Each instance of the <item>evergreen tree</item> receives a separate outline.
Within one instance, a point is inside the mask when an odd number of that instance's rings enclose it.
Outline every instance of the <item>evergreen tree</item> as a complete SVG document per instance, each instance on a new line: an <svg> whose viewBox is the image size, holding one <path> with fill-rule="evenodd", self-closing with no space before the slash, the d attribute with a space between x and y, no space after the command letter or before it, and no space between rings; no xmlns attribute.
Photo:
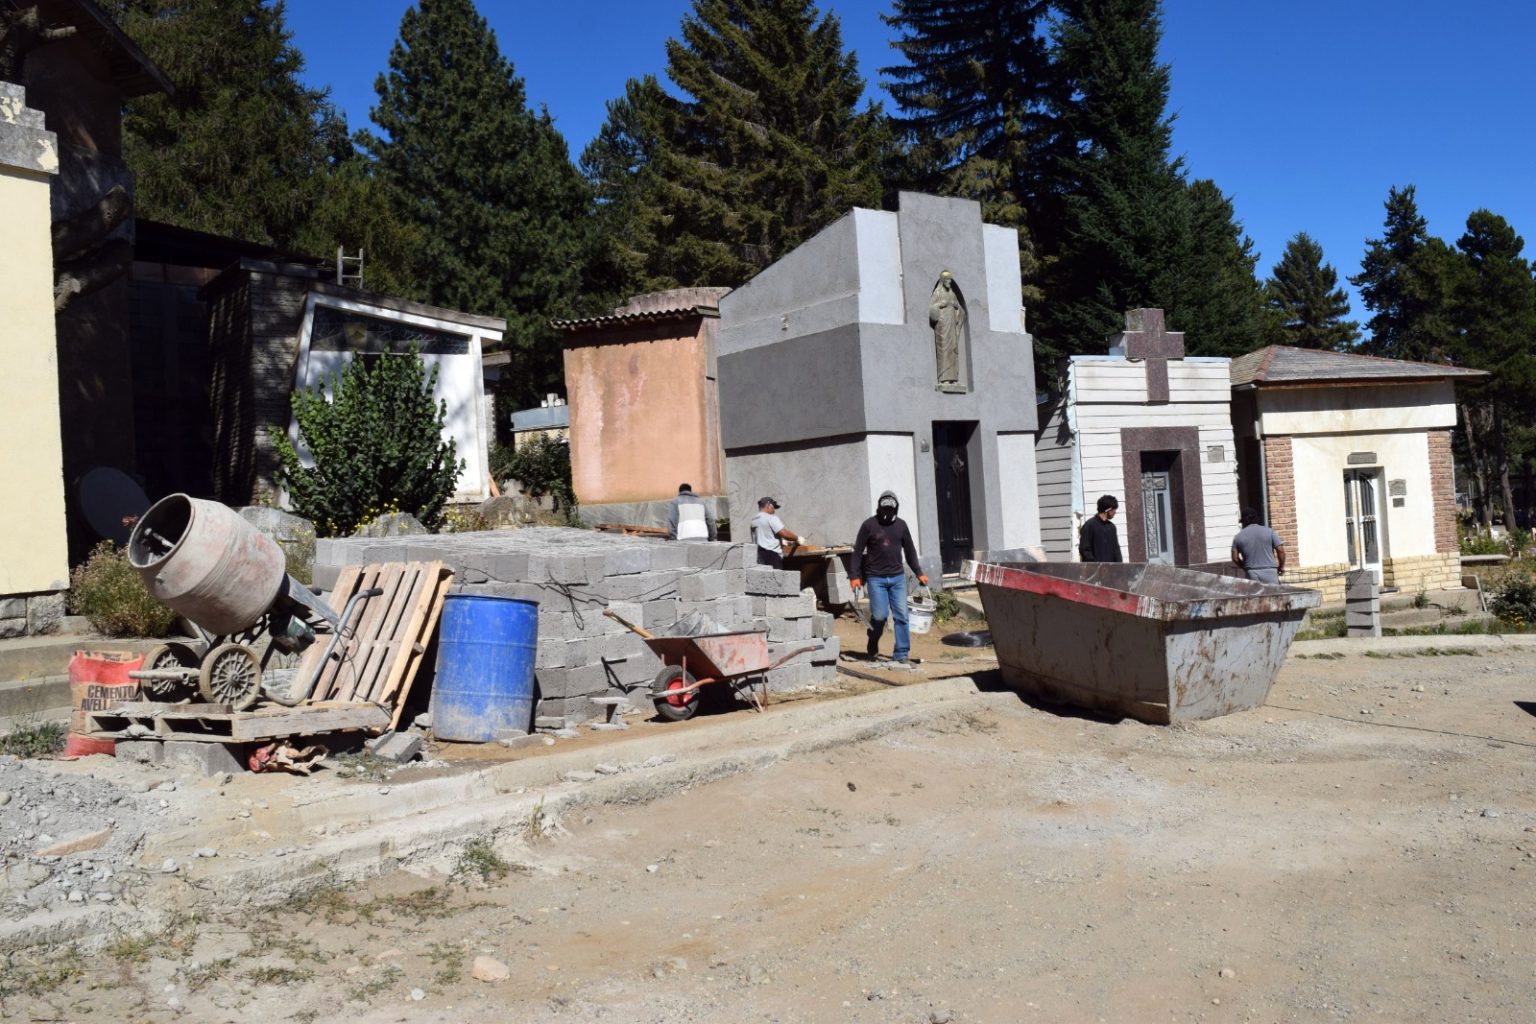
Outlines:
<svg viewBox="0 0 1536 1024"><path fill-rule="evenodd" d="M1359 323L1345 319L1350 311L1347 295L1339 285L1335 268L1323 262L1322 247L1304 231L1291 238L1265 286L1265 302L1280 320L1281 343L1298 347L1342 351L1348 351L1359 338Z"/></svg>
<svg viewBox="0 0 1536 1024"><path fill-rule="evenodd" d="M1154 282L1154 302L1165 307L1172 328L1185 332L1189 355L1235 357L1263 346L1272 339L1271 321L1264 311L1262 287L1254 274L1257 260L1252 241L1241 232L1232 203L1213 182L1203 179L1192 182L1182 196L1179 225L1175 228L1173 257L1164 261L1164 274Z"/></svg>
<svg viewBox="0 0 1536 1024"><path fill-rule="evenodd" d="M1066 98L1042 28L1050 12L1050 0L895 0L893 14L881 16L899 34L894 44L906 63L880 69L893 80L887 87L900 112L891 121L907 155L906 182L919 190L979 200L986 221L1018 228L1027 277L1032 277L1035 237L1049 249L1055 245L1051 230L1059 216L1048 170L1059 161L1061 138L1055 114Z"/></svg>
<svg viewBox="0 0 1536 1024"><path fill-rule="evenodd" d="M649 268L665 223L661 211L647 202L648 175L660 137L670 131L666 119L671 110L668 98L652 75L627 81L624 95L607 103L608 116L598 135L582 153L580 167L591 188L595 201L594 247L584 291L610 307L620 303L631 294L659 290L672 284L669 280L652 278Z"/></svg>
<svg viewBox="0 0 1536 1024"><path fill-rule="evenodd" d="M299 81L304 64L285 24L285 3L260 0L105 0L103 5L174 83L175 96L151 95L128 100L123 121L125 160L137 175L136 202L139 217L281 247L292 247L324 195L330 167L350 154L344 121L328 101L326 91L307 88Z"/></svg>
<svg viewBox="0 0 1536 1024"><path fill-rule="evenodd" d="M383 133L365 142L401 216L420 233L422 286L429 302L508 319L507 342L514 355L511 400L529 403L561 381L560 350L547 321L573 311L586 253L587 191L548 113L528 109L523 83L500 53L495 37L470 0L420 0L404 14L386 73L378 77L372 118Z"/></svg>
<svg viewBox="0 0 1536 1024"><path fill-rule="evenodd" d="M739 285L856 205L877 206L880 196L878 169L888 137L878 108L856 109L864 85L854 57L844 51L837 17L820 14L810 0L697 0L682 22L681 38L667 41L667 75L684 95L628 95L610 115L611 134L641 143L645 162L634 188L636 224L632 234L621 224L616 247L637 255L636 279L650 286Z"/></svg>
<svg viewBox="0 0 1536 1024"><path fill-rule="evenodd" d="M1362 302L1373 314L1367 325L1372 335L1365 348L1372 354L1410 360L1436 360L1452 345L1448 292L1453 262L1450 250L1442 240L1428 236L1426 222L1417 209L1414 186L1389 189L1383 237L1368 242L1360 273L1349 280L1360 289Z"/></svg>
<svg viewBox="0 0 1536 1024"><path fill-rule="evenodd" d="M1536 357L1530 348L1536 335L1536 290L1531 265L1522 255L1524 241L1503 218L1484 209L1469 215L1464 235L1457 242L1458 269L1449 286L1449 319L1455 335L1454 347L1448 354L1461 364L1489 371L1492 375L1479 385L1462 385L1463 418L1472 469L1476 479L1479 513L1485 524L1491 521L1491 498L1497 491L1508 524L1515 510L1510 477L1511 456L1517 450L1514 435L1529 426L1536 403Z"/></svg>
<svg viewBox="0 0 1536 1024"><path fill-rule="evenodd" d="M1189 210L1181 166L1169 156L1172 123L1164 113L1169 87L1169 68L1156 59L1161 27L1158 0L1063 0L1055 31L1057 62L1072 95L1060 112L1061 123L1077 149L1062 161L1061 174L1067 196L1060 249L1054 264L1046 270L1046 300L1039 309L1036 345L1047 354L1101 352L1105 336L1119 328L1125 309L1168 304L1158 285L1172 256L1183 249Z"/></svg>

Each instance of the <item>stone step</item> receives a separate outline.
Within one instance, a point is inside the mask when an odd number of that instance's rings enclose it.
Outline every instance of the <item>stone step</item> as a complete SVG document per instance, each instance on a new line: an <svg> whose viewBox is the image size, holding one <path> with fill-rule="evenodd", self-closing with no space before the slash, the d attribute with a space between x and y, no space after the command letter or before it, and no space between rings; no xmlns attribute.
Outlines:
<svg viewBox="0 0 1536 1024"><path fill-rule="evenodd" d="M52 676L67 675L69 661L77 649L104 650L143 653L162 642L156 639L113 639L94 634L54 634L0 640L0 681L28 680Z"/></svg>

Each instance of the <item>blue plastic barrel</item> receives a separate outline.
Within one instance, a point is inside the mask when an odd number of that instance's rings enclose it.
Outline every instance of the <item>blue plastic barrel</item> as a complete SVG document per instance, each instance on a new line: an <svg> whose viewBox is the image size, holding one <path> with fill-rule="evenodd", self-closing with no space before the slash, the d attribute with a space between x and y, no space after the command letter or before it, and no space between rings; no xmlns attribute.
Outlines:
<svg viewBox="0 0 1536 1024"><path fill-rule="evenodd" d="M532 716L538 605L530 601L489 596L453 595L446 598L441 620L432 713L432 730L439 739L467 742L489 742L496 739L499 730L529 731Z"/></svg>

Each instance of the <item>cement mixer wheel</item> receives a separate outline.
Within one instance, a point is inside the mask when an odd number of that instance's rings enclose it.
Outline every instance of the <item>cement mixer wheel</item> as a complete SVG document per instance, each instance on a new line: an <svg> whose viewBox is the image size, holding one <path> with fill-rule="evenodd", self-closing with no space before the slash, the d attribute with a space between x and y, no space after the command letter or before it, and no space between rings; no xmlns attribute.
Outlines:
<svg viewBox="0 0 1536 1024"><path fill-rule="evenodd" d="M146 653L141 667L148 669L189 669L183 681L149 679L142 681L142 688L146 696L156 701L174 702L188 696L194 672L198 667L200 658L196 650L189 644L174 641L158 645Z"/></svg>
<svg viewBox="0 0 1536 1024"><path fill-rule="evenodd" d="M217 704L228 704L233 711L242 711L253 705L260 696L261 668L256 654L249 647L235 643L227 643L214 648L203 661L199 679L199 691L204 701Z"/></svg>

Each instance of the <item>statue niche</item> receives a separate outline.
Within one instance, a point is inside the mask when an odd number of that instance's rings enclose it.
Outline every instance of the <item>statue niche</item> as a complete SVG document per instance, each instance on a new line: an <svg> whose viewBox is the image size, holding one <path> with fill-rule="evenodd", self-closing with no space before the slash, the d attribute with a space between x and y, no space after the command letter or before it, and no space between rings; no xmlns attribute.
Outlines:
<svg viewBox="0 0 1536 1024"><path fill-rule="evenodd" d="M939 391L965 391L961 373L961 351L967 332L967 313L963 296L950 271L946 270L940 274L930 299L928 320L933 330L936 362L936 380Z"/></svg>

